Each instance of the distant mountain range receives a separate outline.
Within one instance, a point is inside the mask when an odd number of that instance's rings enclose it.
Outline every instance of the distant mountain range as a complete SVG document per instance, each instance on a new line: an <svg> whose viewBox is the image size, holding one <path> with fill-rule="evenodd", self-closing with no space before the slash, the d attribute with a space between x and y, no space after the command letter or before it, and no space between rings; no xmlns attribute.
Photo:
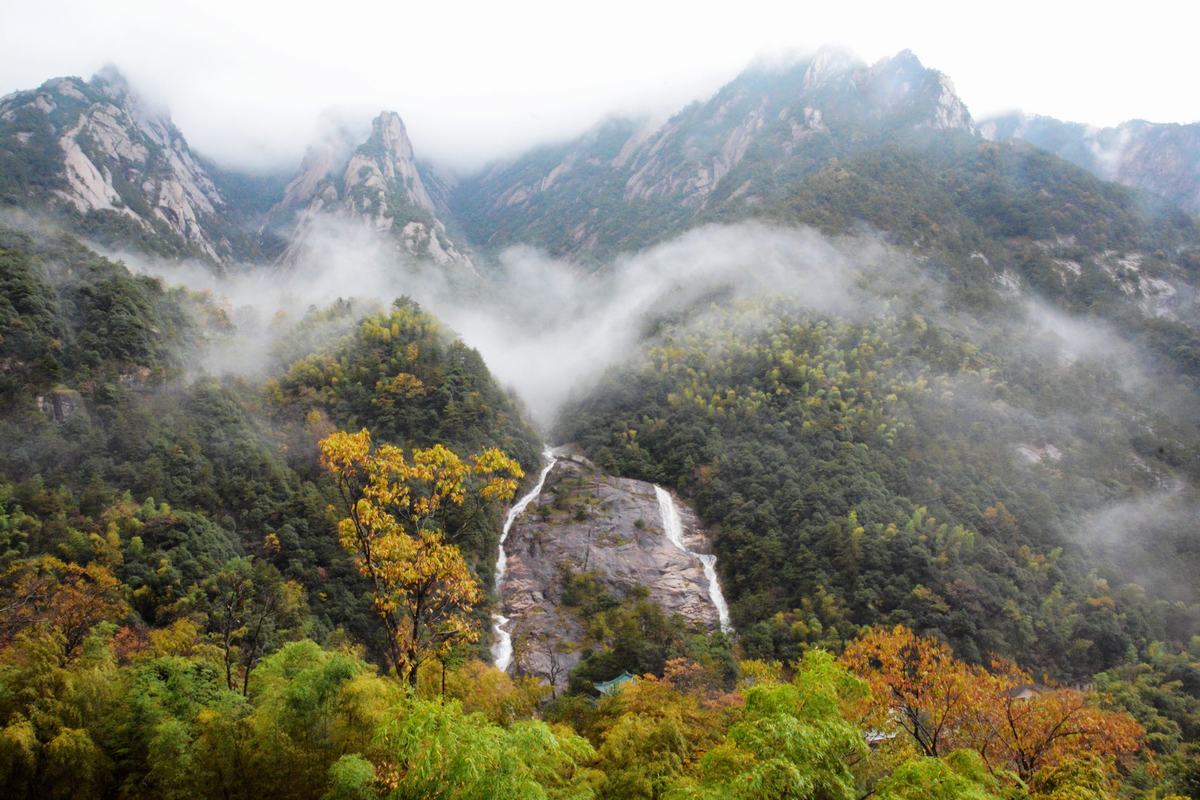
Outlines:
<svg viewBox="0 0 1200 800"><path fill-rule="evenodd" d="M1200 124L1160 124L1139 120L1129 121L1114 127L1101 128L1044 117L1016 112L985 120L979 130L987 139L999 141L1022 140L1074 163L1100 177L1136 189L1193 213L1200 213Z"/></svg>
<svg viewBox="0 0 1200 800"><path fill-rule="evenodd" d="M1195 213L1200 207L1200 127L1130 123L1105 131L1043 118L1012 115L976 123L944 74L926 67L909 51L869 64L830 48L784 68L753 67L705 101L693 103L661 124L610 118L574 140L540 147L467 176L447 175L418 160L400 115L389 111L376 116L366 140L341 130L313 144L294 175L253 177L224 170L193 152L166 112L149 106L113 68L90 79L58 78L0 99L0 204L50 216L100 245L202 259L222 268L238 263L286 263L296 258L326 221L350 222L391 237L399 254L423 258L463 275L476 275L480 255L523 242L588 265L671 237L697 224L753 219L814 226L831 233L872 231L936 264L963 291L1006 292L1022 284L1086 307L1099 297L1132 298L1149 315L1174 315L1195 305Z"/></svg>
<svg viewBox="0 0 1200 800"><path fill-rule="evenodd" d="M381 113L374 121L369 139L357 145L344 136L314 144L292 179L257 178L226 172L194 153L165 111L150 108L115 70L106 69L87 82L75 77L49 80L37 89L9 95L0 100L0 203L50 213L79 233L102 244L143 249L160 255L197 257L222 266L242 261L286 261L300 249L322 216L357 221L377 231L394 234L397 247L410 255L430 258L438 264L470 267L470 256L450 239L421 177L404 124L395 112Z"/></svg>

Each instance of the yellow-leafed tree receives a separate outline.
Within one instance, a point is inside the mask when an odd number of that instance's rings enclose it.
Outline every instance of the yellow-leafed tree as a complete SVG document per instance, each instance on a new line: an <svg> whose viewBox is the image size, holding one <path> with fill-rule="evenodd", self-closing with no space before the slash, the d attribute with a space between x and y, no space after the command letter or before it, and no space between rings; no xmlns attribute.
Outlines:
<svg viewBox="0 0 1200 800"><path fill-rule="evenodd" d="M491 503L510 500L523 473L517 462L495 448L465 461L443 445L406 452L388 443L373 447L369 431L365 429L357 433L337 432L320 441L321 463L335 480L346 515L338 524L339 542L354 557L360 573L371 580L375 606L387 630L389 659L397 674L415 686L420 665L430 658L442 658L455 643L476 641L479 635L469 616L472 608L483 596L458 547L446 541L441 512L464 503L470 495Z"/></svg>

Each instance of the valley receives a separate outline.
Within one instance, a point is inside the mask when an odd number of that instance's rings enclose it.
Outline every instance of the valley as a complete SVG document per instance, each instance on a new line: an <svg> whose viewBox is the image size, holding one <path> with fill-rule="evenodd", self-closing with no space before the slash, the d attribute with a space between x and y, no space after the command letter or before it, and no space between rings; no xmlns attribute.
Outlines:
<svg viewBox="0 0 1200 800"><path fill-rule="evenodd" d="M665 118L608 117L583 133L461 171L427 161L394 110L326 122L294 170L236 171L196 153L168 114L111 67L88 79L62 76L0 98L0 790L5 797L156 798L746 798L1046 800L1176 800L1200 795L1200 237L1190 125L1089 128L1021 114L976 120L948 78L906 50L870 63L837 48L750 68Z"/></svg>

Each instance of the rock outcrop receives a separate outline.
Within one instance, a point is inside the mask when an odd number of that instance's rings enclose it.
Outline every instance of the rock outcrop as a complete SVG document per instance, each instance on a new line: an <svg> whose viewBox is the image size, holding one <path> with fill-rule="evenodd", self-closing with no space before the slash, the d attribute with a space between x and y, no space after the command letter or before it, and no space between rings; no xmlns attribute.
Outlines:
<svg viewBox="0 0 1200 800"><path fill-rule="evenodd" d="M55 423L62 424L72 417L84 407L79 392L59 385L46 395L40 395L36 397L36 402L40 410Z"/></svg>
<svg viewBox="0 0 1200 800"><path fill-rule="evenodd" d="M227 173L196 156L165 110L151 107L115 69L107 68L88 81L73 77L52 79L35 90L13 93L0 99L0 205L16 205L27 211L45 211L97 243L174 257L198 257L220 267L247 261L292 261L325 218L359 223L394 240L400 252L475 275L468 250L456 243L444 224L446 179L438 178L433 193L428 190L402 119L393 111L378 115L365 142L342 130L312 148L280 196L279 176L256 177Z"/></svg>
<svg viewBox="0 0 1200 800"><path fill-rule="evenodd" d="M1117 126L1100 128L1038 115L1010 113L985 120L979 127L985 138L1000 141L1018 139L1053 153L1086 169L1106 180L1114 181L1165 200L1193 213L1200 213L1200 123L1184 124L1166 124L1135 120L1125 122Z"/></svg>
<svg viewBox="0 0 1200 800"><path fill-rule="evenodd" d="M506 541L507 568L500 592L515 645L514 664L520 670L565 684L568 670L579 660L579 653L561 645L580 641L585 625L563 601L564 578L571 573L592 572L607 592L617 598L629 595L637 587L646 587L650 599L669 614L678 614L700 627L717 629L719 613L709 598L709 586L701 563L672 544L665 534L653 484L606 475L578 455L561 456L547 476L541 493L515 522ZM707 552L707 540L692 510L677 501L689 550Z"/></svg>
<svg viewBox="0 0 1200 800"><path fill-rule="evenodd" d="M470 256L453 241L426 186L403 121L397 113L388 110L374 119L370 136L364 143L354 148L342 134L310 148L297 175L287 186L282 199L269 214L269 224L279 227L291 242L283 258L284 263L295 259L325 218L361 224L376 232L392 237L401 251L412 256L428 259L440 266L474 270Z"/></svg>
<svg viewBox="0 0 1200 800"><path fill-rule="evenodd" d="M36 90L13 93L0 100L0 170L22 179L19 197L5 190L5 201L72 212L90 237L142 243L148 249L162 253L198 256L221 265L236 258L236 215L166 112L148 105L113 68L107 68L87 82L74 77L49 80Z"/></svg>

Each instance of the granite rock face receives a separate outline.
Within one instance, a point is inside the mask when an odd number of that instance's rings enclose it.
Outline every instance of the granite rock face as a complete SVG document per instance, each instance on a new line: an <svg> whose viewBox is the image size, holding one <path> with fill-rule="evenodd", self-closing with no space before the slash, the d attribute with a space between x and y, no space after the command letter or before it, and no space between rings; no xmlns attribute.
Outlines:
<svg viewBox="0 0 1200 800"><path fill-rule="evenodd" d="M279 175L250 176L227 172L194 152L165 109L150 104L115 69L107 68L88 81L73 77L52 79L36 89L0 96L0 206L15 205L37 213L46 212L100 244L173 257L197 258L220 268L265 261L291 262L316 235L334 239L346 222L379 234L403 256L426 260L451 271L478 277L468 251L453 238L444 222L446 178L432 178L434 193L426 188L424 175L433 174L417 162L405 125L398 114L388 111L377 115L365 140L346 129L337 129L311 148L293 178L284 186Z"/></svg>
<svg viewBox="0 0 1200 800"><path fill-rule="evenodd" d="M3 167L38 173L27 180L28 195L23 202L68 208L89 223L89 231L102 222L121 230L134 231L143 239L159 239L165 247L223 264L235 258L233 211L166 111L150 105L134 91L117 71L108 67L87 82L77 78L56 78L31 91L17 92L0 99L0 156L13 159Z"/></svg>
<svg viewBox="0 0 1200 800"><path fill-rule="evenodd" d="M821 169L832 160L921 132L938 131L964 136L976 134L973 119L947 76L925 66L908 50L870 65L843 51L826 48L810 59L779 67L765 65L748 70L703 102L693 103L660 125L650 120L609 119L571 142L538 148L514 160L500 162L460 182L450 194L450 205L477 242L492 247L521 243L538 245L556 255L583 258L637 248L645 226L664 232L680 231L702 219L738 217L786 191L801 177ZM548 213L560 222L552 228L543 224Z"/></svg>
<svg viewBox="0 0 1200 800"><path fill-rule="evenodd" d="M643 585L649 592L649 598L667 613L679 615L697 625L711 629L718 627L718 612L709 598L707 579L699 560L677 549L666 537L653 484L607 475L579 456L561 456L547 477L543 490L514 524L505 546L509 564L501 587L503 614L511 619L510 630L516 643L513 668L565 684L568 671L581 657L562 645L579 641L584 632L584 622L563 601L564 578L568 573L593 572L607 592L620 599ZM677 500L689 549L706 553L708 543L692 509Z"/></svg>
<svg viewBox="0 0 1200 800"><path fill-rule="evenodd" d="M390 236L403 254L428 259L440 267L456 268L473 275L475 271L470 256L453 241L439 215L439 209L425 186L405 125L398 114L388 111L375 117L368 140L355 148L345 137L345 133L310 148L296 177L286 186L283 197L269 213L268 225L276 227L291 242L283 257L284 263L296 259L325 219L359 224L377 233Z"/></svg>

